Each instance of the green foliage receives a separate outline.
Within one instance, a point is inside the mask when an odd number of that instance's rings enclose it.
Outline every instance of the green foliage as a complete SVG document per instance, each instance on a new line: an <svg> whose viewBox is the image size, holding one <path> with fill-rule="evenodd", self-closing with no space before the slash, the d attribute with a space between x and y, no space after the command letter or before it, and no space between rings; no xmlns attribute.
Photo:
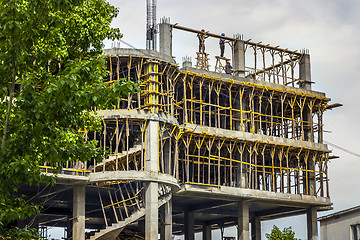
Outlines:
<svg viewBox="0 0 360 240"><path fill-rule="evenodd" d="M284 228L282 232L278 227L274 225L272 230L270 234L265 234L266 238L270 240L297 240L299 239L295 238L295 232L293 232L291 228L292 227Z"/></svg>
<svg viewBox="0 0 360 240"><path fill-rule="evenodd" d="M118 15L118 10L104 0L0 0L0 116L1 120L0 133L2 137L0 159L0 236L10 236L14 239L25 239L29 236L35 237L32 232L10 227L16 221L30 217L39 212L39 207L29 203L30 196L24 196L17 194L20 184L37 185L41 182L54 183L54 179L42 175L38 166L46 163L53 166L68 161L87 161L93 158L99 158L102 154L93 141L85 141L84 137L76 132L80 129L93 130L101 128L100 121L92 117L89 111L92 107L109 108L118 103L121 96L136 89L136 84L122 80L111 84L104 84L107 73L104 56L100 56L104 38L115 39L122 37L119 30L110 27L111 20ZM22 91L14 90L20 86Z"/></svg>

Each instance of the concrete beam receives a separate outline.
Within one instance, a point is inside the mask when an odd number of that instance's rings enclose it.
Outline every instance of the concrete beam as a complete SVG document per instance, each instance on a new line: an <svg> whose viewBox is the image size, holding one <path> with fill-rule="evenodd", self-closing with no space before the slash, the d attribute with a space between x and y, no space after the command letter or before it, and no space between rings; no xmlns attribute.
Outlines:
<svg viewBox="0 0 360 240"><path fill-rule="evenodd" d="M206 189L197 188L196 185L188 184L183 184L181 190L175 194L181 196L195 196L199 198L213 199L230 201L231 200L237 201L243 199L251 199L254 201L263 201L269 203L285 205L292 206L302 207L307 208L311 206L331 206L331 202L329 198L323 197L314 196L297 194L292 194L286 193L265 191L261 190L247 189L233 187L221 186L220 188L214 187L210 192Z"/></svg>
<svg viewBox="0 0 360 240"><path fill-rule="evenodd" d="M203 126L192 124L184 124L179 126L196 134L204 134L204 132L209 133L209 136L214 136L226 138L231 139L245 140L251 142L265 142L269 144L277 144L291 146L295 148L303 148L320 151L330 152L325 144L318 143L291 139L265 135L256 134L247 132L235 131L230 130L211 127Z"/></svg>
<svg viewBox="0 0 360 240"><path fill-rule="evenodd" d="M140 171L109 171L105 172L100 172L92 173L90 174L88 179L89 183L101 182L108 181L121 181L130 180L146 182L154 182L163 183L171 186L172 190L176 191L180 189L180 186L177 179L171 175L156 172Z"/></svg>

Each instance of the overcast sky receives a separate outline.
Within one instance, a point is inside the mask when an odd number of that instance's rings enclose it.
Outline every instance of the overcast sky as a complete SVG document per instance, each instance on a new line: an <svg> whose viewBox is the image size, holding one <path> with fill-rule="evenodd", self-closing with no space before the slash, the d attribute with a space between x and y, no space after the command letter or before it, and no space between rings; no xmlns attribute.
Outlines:
<svg viewBox="0 0 360 240"><path fill-rule="evenodd" d="M359 77L360 63L360 0L250 0L158 0L158 18L165 16L171 18L171 23L177 23L182 26L193 28L198 30L205 29L213 33L224 33L228 36L238 33L243 34L245 40L250 39L254 42L261 42L294 50L306 48L310 50L312 71L313 89L324 93L332 99L332 103L342 103L344 106L325 113L325 140L356 153L360 154L360 145L357 136L360 132L360 105L359 101L360 81ZM334 204L334 212L360 204L360 193L359 180L360 158L329 146L334 155L341 156L329 163L330 189L331 199ZM119 27L124 36L123 40L137 48L145 48L145 17L146 11L145 0L110 0L110 3L119 8L120 12L118 17L113 23L113 27ZM197 46L197 41L194 36L185 36L175 33L174 38L174 54L179 63L184 55L195 57L195 50ZM283 227L292 225L299 238L306 239L305 216L275 222L278 226ZM262 222L263 233L270 230L274 222L266 222ZM233 233L225 231L225 236ZM330 213L319 213L319 216ZM126 47L122 42L121 47ZM111 43L107 42L108 48Z"/></svg>

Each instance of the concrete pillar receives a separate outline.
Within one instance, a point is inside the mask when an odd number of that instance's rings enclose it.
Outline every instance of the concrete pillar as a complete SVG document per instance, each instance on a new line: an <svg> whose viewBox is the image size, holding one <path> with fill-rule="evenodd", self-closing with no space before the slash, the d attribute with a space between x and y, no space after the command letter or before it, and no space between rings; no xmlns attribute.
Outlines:
<svg viewBox="0 0 360 240"><path fill-rule="evenodd" d="M191 212L187 210L185 211L184 228L185 236L185 240L194 240L194 212Z"/></svg>
<svg viewBox="0 0 360 240"><path fill-rule="evenodd" d="M211 225L203 225L202 234L203 237L201 238L204 240L211 240L212 235L211 234Z"/></svg>
<svg viewBox="0 0 360 240"><path fill-rule="evenodd" d="M245 77L245 48L244 41L240 40L236 40L234 43L233 50L232 63L233 65L234 75L242 77Z"/></svg>
<svg viewBox="0 0 360 240"><path fill-rule="evenodd" d="M150 182L146 184L145 193L145 239L148 240L158 239L158 182ZM150 120L146 128L146 153L145 171L152 172L158 172L158 160L159 138L158 134L159 128L159 122Z"/></svg>
<svg viewBox="0 0 360 240"><path fill-rule="evenodd" d="M300 88L311 90L311 72L310 59L310 55L308 54L304 54L300 62L299 76L300 80L304 80L301 82L300 83Z"/></svg>
<svg viewBox="0 0 360 240"><path fill-rule="evenodd" d="M317 209L314 207L307 209L307 226L308 240L318 240L318 233L317 216Z"/></svg>
<svg viewBox="0 0 360 240"><path fill-rule="evenodd" d="M249 240L249 205L248 201L243 200L238 202L238 240Z"/></svg>
<svg viewBox="0 0 360 240"><path fill-rule="evenodd" d="M73 191L73 236L72 236L74 240L85 240L85 194L86 186L84 185L75 185Z"/></svg>
<svg viewBox="0 0 360 240"><path fill-rule="evenodd" d="M172 31L171 27L169 23L169 19L164 18L159 25L160 43L159 42L160 48L160 52L169 56L172 56Z"/></svg>
<svg viewBox="0 0 360 240"><path fill-rule="evenodd" d="M161 214L162 223L160 229L160 239L163 240L172 240L172 200L170 200L162 206L160 210Z"/></svg>
<svg viewBox="0 0 360 240"><path fill-rule="evenodd" d="M251 220L251 240L261 240L261 219L258 217L253 217Z"/></svg>

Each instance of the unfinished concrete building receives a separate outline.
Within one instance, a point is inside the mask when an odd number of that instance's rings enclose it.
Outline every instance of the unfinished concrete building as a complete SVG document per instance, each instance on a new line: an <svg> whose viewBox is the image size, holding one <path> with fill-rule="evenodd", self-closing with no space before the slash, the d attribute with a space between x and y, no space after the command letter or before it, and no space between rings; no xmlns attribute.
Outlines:
<svg viewBox="0 0 360 240"><path fill-rule="evenodd" d="M42 229L53 224L66 228L68 239L156 239L169 240L174 235L185 235L186 240L194 240L194 233L201 232L204 240L211 240L211 230L233 226L238 226L237 239L261 239L261 221L306 213L308 239L318 239L317 211L326 210L331 206L329 191L328 170L329 150L323 142L323 113L329 106L330 99L320 92L311 90L310 57L306 51L300 52L243 40L239 37L232 38L173 25L165 18L159 26L159 51L115 48L107 50L109 75L107 81L109 85L121 78L128 78L141 83L141 90L133 95L125 96L115 109L94 110L94 116L103 119L103 130L99 132L82 131L86 139L98 141L99 146L111 153L102 162L68 163L58 175L58 184L48 193L39 195L39 199L47 198L44 209L34 223ZM209 39L226 40L232 52L231 58L216 56L215 72L209 65L210 55L200 48L194 66L186 57L181 68L172 57L172 35L173 31L184 31L196 37L206 35ZM232 74L224 74L226 62L230 62L233 68ZM53 168L44 166L44 172L51 174ZM85 229L93 229L89 232L85 234Z"/></svg>

